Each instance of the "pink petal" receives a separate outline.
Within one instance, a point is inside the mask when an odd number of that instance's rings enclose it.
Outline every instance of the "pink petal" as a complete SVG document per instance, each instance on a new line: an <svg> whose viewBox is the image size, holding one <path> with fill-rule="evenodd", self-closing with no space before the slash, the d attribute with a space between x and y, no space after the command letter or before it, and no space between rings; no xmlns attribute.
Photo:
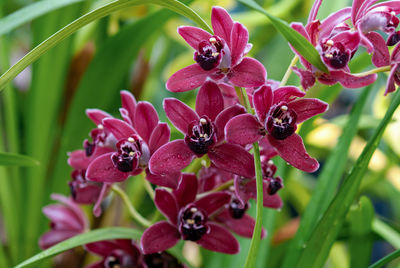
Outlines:
<svg viewBox="0 0 400 268"><path fill-rule="evenodd" d="M304 90L306 90L312 87L315 83L315 81L316 81L314 76L313 73L307 70L301 69L294 66L293 68L292 66L293 71L300 77L301 81L301 86L302 86Z"/></svg>
<svg viewBox="0 0 400 268"><path fill-rule="evenodd" d="M277 89L273 91L273 94L274 104L281 102L281 101L286 102L292 101L298 97L303 97L305 96L305 92L302 91L298 88L294 86L285 86L283 87L277 88Z"/></svg>
<svg viewBox="0 0 400 268"><path fill-rule="evenodd" d="M86 250L97 255L106 257L111 252L116 249L116 243L113 241L105 240L107 241L100 241L87 244L84 246Z"/></svg>
<svg viewBox="0 0 400 268"><path fill-rule="evenodd" d="M389 74L386 86L386 89L384 94L385 96L390 93L395 91L396 89L394 77L396 72L397 72L396 67L399 65L397 64L393 66L392 66L391 70Z"/></svg>
<svg viewBox="0 0 400 268"><path fill-rule="evenodd" d="M103 200L106 196L108 192L111 187L111 184L107 183L104 183L101 189L100 193L96 202L94 205L92 210L95 217L99 217L101 215L102 211L102 209L101 204Z"/></svg>
<svg viewBox="0 0 400 268"><path fill-rule="evenodd" d="M391 62L394 63L400 63L400 41L395 47L392 52L391 58Z"/></svg>
<svg viewBox="0 0 400 268"><path fill-rule="evenodd" d="M133 123L133 126L135 126L135 119L134 117L137 103L135 98L131 92L124 90L120 91L120 92L122 107L127 111L132 123Z"/></svg>
<svg viewBox="0 0 400 268"><path fill-rule="evenodd" d="M86 172L86 176L88 180L100 182L107 182L111 183L123 181L131 174L128 172L122 172L117 169L112 162L111 157L113 153L109 153L98 157L90 164Z"/></svg>
<svg viewBox="0 0 400 268"><path fill-rule="evenodd" d="M166 84L166 89L172 92L182 92L194 89L202 85L208 76L215 72L214 70L206 71L201 68L197 63L195 63L184 68L174 73L168 80Z"/></svg>
<svg viewBox="0 0 400 268"><path fill-rule="evenodd" d="M200 117L204 115L208 116L213 122L216 117L224 108L224 102L222 94L217 84L211 81L206 81L200 89L197 95L196 100L196 112Z"/></svg>
<svg viewBox="0 0 400 268"><path fill-rule="evenodd" d="M309 156L306 151L301 137L295 133L283 140L275 140L272 136L268 135L269 142L274 146L280 156L291 165L297 168L306 172L314 172L319 168L319 164L317 160Z"/></svg>
<svg viewBox="0 0 400 268"><path fill-rule="evenodd" d="M67 207L63 205L59 204L53 204L51 205L45 206L42 210L42 211L46 216L46 217L50 219L54 226L54 229L61 230L73 230L77 232L83 231L84 227L79 218L77 218L73 211L72 211Z"/></svg>
<svg viewBox="0 0 400 268"><path fill-rule="evenodd" d="M240 236L248 238L252 238L254 228L255 224L255 220L250 216L246 214L244 214L242 218L238 219L232 218L228 210L226 209L217 216L217 221L221 222L222 223L226 226L232 231ZM263 228L262 231L261 237L263 238L266 236L266 232Z"/></svg>
<svg viewBox="0 0 400 268"><path fill-rule="evenodd" d="M254 92L253 97L253 102L256 113L260 121L260 122L264 122L271 106L273 101L273 96L272 92L271 87L267 86L264 86Z"/></svg>
<svg viewBox="0 0 400 268"><path fill-rule="evenodd" d="M153 184L160 186L176 189L177 186L181 176L180 172L173 173L169 174L162 175L158 175L152 174L147 168L146 173L146 179Z"/></svg>
<svg viewBox="0 0 400 268"><path fill-rule="evenodd" d="M396 0L392 1L387 1L379 3L375 5L369 9L367 10L369 11L373 9L380 9L378 8L383 7L391 9L391 11L395 12L395 14L399 14L400 12L400 1ZM372 2L376 2L375 0Z"/></svg>
<svg viewBox="0 0 400 268"><path fill-rule="evenodd" d="M344 72L345 71L331 71L329 76L327 75L320 76L318 79L320 82L325 84L332 85L338 82L344 87L349 88L359 88L364 87L373 83L376 79L377 78L377 74L372 74L365 76L361 77L352 75L352 74Z"/></svg>
<svg viewBox="0 0 400 268"><path fill-rule="evenodd" d="M329 37L330 34L334 28L334 27L350 18L351 14L351 9L350 7L346 7L334 13L333 13L321 22L320 29L320 39L323 38Z"/></svg>
<svg viewBox="0 0 400 268"><path fill-rule="evenodd" d="M210 228L210 232L204 235L197 243L203 247L207 249L212 251L219 252L227 254L236 254L240 251L240 246L238 242L234 236L228 231L224 228L216 224L212 223L207 223Z"/></svg>
<svg viewBox="0 0 400 268"><path fill-rule="evenodd" d="M241 114L231 119L227 124L225 128L225 132L226 140L231 143L243 145L251 144L257 141L262 138L265 134L265 130L263 125L258 121L256 117L250 114Z"/></svg>
<svg viewBox="0 0 400 268"><path fill-rule="evenodd" d="M215 35L220 37L225 40L229 47L231 47L230 42L231 35L233 24L232 18L230 16L226 10L220 7L215 6L212 8L211 19L212 27Z"/></svg>
<svg viewBox="0 0 400 268"><path fill-rule="evenodd" d="M154 129L151 134L149 141L149 144L150 154L153 154L158 148L167 143L170 139L170 129L167 123L158 123L158 124Z"/></svg>
<svg viewBox="0 0 400 268"><path fill-rule="evenodd" d="M342 43L342 44L345 48L346 49L351 51L355 51L358 47L360 43L360 37L359 33L355 31L355 32L348 31L344 31L337 34L333 37L330 39L335 42L334 43L338 42Z"/></svg>
<svg viewBox="0 0 400 268"><path fill-rule="evenodd" d="M161 147L154 153L149 162L149 168L152 174L169 174L173 173L178 172L190 164L195 157L195 155L184 142L183 140L175 140L166 144Z"/></svg>
<svg viewBox="0 0 400 268"><path fill-rule="evenodd" d="M289 108L293 109L296 113L297 114L297 118L296 123L300 123L314 116L324 112L328 109L329 105L326 103L318 99L305 98L303 99L299 99L288 103Z"/></svg>
<svg viewBox="0 0 400 268"><path fill-rule="evenodd" d="M150 254L163 251L168 249L174 246L180 239L180 234L176 227L165 221L161 221L151 226L145 230L141 238L141 247L144 254Z"/></svg>
<svg viewBox="0 0 400 268"><path fill-rule="evenodd" d="M44 250L45 249L49 248L54 245L67 239L79 234L75 231L65 230L51 230L42 235L39 240L39 247Z"/></svg>
<svg viewBox="0 0 400 268"><path fill-rule="evenodd" d="M158 209L166 216L169 221L175 225L176 225L178 216L178 209L177 202L175 198L171 193L166 190L158 188L155 191L155 197L154 201Z"/></svg>
<svg viewBox="0 0 400 268"><path fill-rule="evenodd" d="M254 163L253 156L240 146L238 145L225 143L218 146L212 148L208 153L208 155L212 163L214 163L216 167L221 169L241 176L246 177L252 178L255 174L254 167Z"/></svg>
<svg viewBox="0 0 400 268"><path fill-rule="evenodd" d="M251 58L245 57L239 65L234 66L228 74L229 79L232 84L239 87L258 87L263 85L266 81L267 73L264 67L260 62L256 60Z"/></svg>
<svg viewBox="0 0 400 268"><path fill-rule="evenodd" d="M69 208L70 210L74 212L75 216L78 220L83 228L85 228L87 225L88 224L86 216L78 204L74 202L72 198L71 197L67 197L59 194L51 194L51 199L59 202L63 204Z"/></svg>
<svg viewBox="0 0 400 268"><path fill-rule="evenodd" d="M183 207L188 204L194 201L196 197L198 189L198 183L196 175L188 173L183 173L181 179L177 188L173 192L174 195L177 201L179 207Z"/></svg>
<svg viewBox="0 0 400 268"><path fill-rule="evenodd" d="M195 202L196 206L206 211L208 215L210 215L222 207L226 204L231 200L231 194L230 194L226 192L215 192L217 193L212 193L205 196L201 198Z"/></svg>
<svg viewBox="0 0 400 268"><path fill-rule="evenodd" d="M78 150L68 153L68 164L75 169L81 170L85 170L89 164L89 159L86 155L86 152L83 150Z"/></svg>
<svg viewBox="0 0 400 268"><path fill-rule="evenodd" d="M180 26L177 31L190 46L197 51L199 49L199 45L201 41L207 40L208 41L212 36L211 34L199 28L191 26Z"/></svg>
<svg viewBox="0 0 400 268"><path fill-rule="evenodd" d="M130 137L134 134L136 134L136 131L129 124L124 121L117 119L111 118L107 118L103 120L103 124L105 128L109 130L114 136L117 140L126 139Z"/></svg>
<svg viewBox="0 0 400 268"><path fill-rule="evenodd" d="M385 66L390 65L390 54L385 41L381 35L375 32L370 32L365 34L366 38L373 44L374 48L372 59L373 64L377 67L381 67Z"/></svg>
<svg viewBox="0 0 400 268"><path fill-rule="evenodd" d="M101 110L97 109L86 109L86 113L87 115L95 124L97 126L100 124L102 124L102 120L109 117L111 118L113 117L109 114Z"/></svg>
<svg viewBox="0 0 400 268"><path fill-rule="evenodd" d="M249 34L246 28L241 24L237 22L234 22L230 38L231 42L231 62L232 66L236 66L240 61L244 55L244 52L249 38Z"/></svg>
<svg viewBox="0 0 400 268"><path fill-rule="evenodd" d="M125 122L132 126L134 126L134 124L131 119L129 112L124 108L120 108L119 111L121 115L121 116Z"/></svg>
<svg viewBox="0 0 400 268"><path fill-rule="evenodd" d="M188 106L182 102L174 98L165 98L163 104L166 115L175 127L185 135L188 131L189 125L194 121L198 121L200 116Z"/></svg>
<svg viewBox="0 0 400 268"><path fill-rule="evenodd" d="M246 113L246 109L242 106L236 104L234 105L229 107L222 111L217 117L215 121L215 123L217 130L217 141L219 142L223 140L224 138L224 132L225 126L230 119L237 115L241 114Z"/></svg>
<svg viewBox="0 0 400 268"><path fill-rule="evenodd" d="M151 103L142 101L141 100L136 107L135 118L135 128L141 137L148 143L152 132L157 125L159 120L157 112Z"/></svg>
<svg viewBox="0 0 400 268"><path fill-rule="evenodd" d="M320 6L322 2L322 0L316 0L313 5L309 14L308 20L307 23L309 23L315 20L317 16L317 14L319 10Z"/></svg>

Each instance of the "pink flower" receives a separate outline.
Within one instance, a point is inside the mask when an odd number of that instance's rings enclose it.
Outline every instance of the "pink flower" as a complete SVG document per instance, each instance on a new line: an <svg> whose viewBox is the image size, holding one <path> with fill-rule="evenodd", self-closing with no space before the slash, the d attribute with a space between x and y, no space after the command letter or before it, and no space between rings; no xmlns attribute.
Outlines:
<svg viewBox="0 0 400 268"><path fill-rule="evenodd" d="M177 129L185 135L184 139L178 139L161 146L152 156L149 163L149 168L152 173L157 174L167 174L173 172L178 172L190 164L195 157L201 157L206 153L213 164L220 169L244 176L249 177L254 177L254 168L253 157L241 146L224 142L224 127L227 121L234 116L245 112L243 107L236 105L223 109L223 97L217 85L211 81L207 81L201 88L196 99L196 112L185 104L178 100L173 98L168 98L164 100L164 109L167 116Z"/></svg>
<svg viewBox="0 0 400 268"><path fill-rule="evenodd" d="M318 169L319 165L317 161L309 156L306 151L301 137L295 133L298 124L318 114L325 112L329 106L325 103L317 99L302 98L305 94L296 87L290 86L282 87L272 91L269 86L263 86L254 93L253 99L256 115L246 114L239 115L231 119L226 125L225 131L227 141L242 145L250 144L263 138L267 137L269 143L283 159L293 166L307 172L312 172Z"/></svg>
<svg viewBox="0 0 400 268"><path fill-rule="evenodd" d="M301 85L306 90L314 85L316 79L323 84L332 85L338 83L347 88L357 88L365 86L374 82L377 76L373 74L362 77L355 76L351 74L348 65L351 58L357 50L360 43L360 38L359 33L351 30L349 25L345 21L350 18L351 12L351 8L345 8L334 13L321 22L315 19L321 2L321 0L317 0L314 4L309 16L308 22L305 27L300 23L292 23L290 26L301 34L317 49L321 56L321 60L325 63L329 71L329 75L317 69L295 50L293 50L299 57L302 64L306 69L292 68L301 79Z"/></svg>
<svg viewBox="0 0 400 268"><path fill-rule="evenodd" d="M46 249L60 242L79 234L85 232L88 227L88 222L86 216L78 205L74 203L71 199L61 195L57 194L52 194L51 197L52 199L60 202L62 204L55 204L49 205L43 208L43 213L51 220L50 224L51 230L42 235L39 240L39 245L41 249Z"/></svg>
<svg viewBox="0 0 400 268"><path fill-rule="evenodd" d="M235 86L244 87L258 87L265 83L266 75L266 71L262 64L255 59L244 57L251 49L252 45L248 43L249 35L247 29L241 24L237 22L233 22L231 17L223 8L217 7L213 7L211 17L211 21L214 33L213 35L199 28L188 26L183 26L178 28L178 32L195 51L194 56L196 63L178 71L169 78L165 87L170 91L175 92L187 91L199 87L208 79L221 82L228 82Z"/></svg>
<svg viewBox="0 0 400 268"><path fill-rule="evenodd" d="M394 39L399 35L394 32L399 23L399 19L396 17L400 12L400 1L389 1L383 2L373 5L378 0L354 0L353 3L351 13L351 19L354 26L360 34L362 43L367 49L369 53L373 52L374 48L373 44L365 34L375 31L379 30L390 34L388 40L388 44L394 45L396 43Z"/></svg>
<svg viewBox="0 0 400 268"><path fill-rule="evenodd" d="M172 194L170 192L160 188L156 189L155 202L157 207L166 217L169 221L162 221L155 224L146 229L141 238L141 248L145 254L149 254L165 250L174 246L180 239L193 241L206 249L227 254L235 254L239 252L239 243L231 233L221 226L215 223L211 220L211 216L218 210L230 201L230 194L223 192L212 193L196 200L197 190L198 189L196 175L184 174L178 187Z"/></svg>

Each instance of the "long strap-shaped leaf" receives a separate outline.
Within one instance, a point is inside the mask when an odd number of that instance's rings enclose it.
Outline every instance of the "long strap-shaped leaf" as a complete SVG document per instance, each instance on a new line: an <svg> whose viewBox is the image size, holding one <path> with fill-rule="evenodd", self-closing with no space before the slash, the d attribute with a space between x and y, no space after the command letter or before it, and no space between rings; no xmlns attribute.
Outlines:
<svg viewBox="0 0 400 268"><path fill-rule="evenodd" d="M357 127L368 96L371 91L372 87L368 87L363 92L354 106L351 112L350 117L338 141L337 145L329 156L318 179L316 187L309 203L303 215L302 214L300 225L295 237L292 241L285 259L283 267L294 267L298 260L303 245L311 235L313 230L334 197L345 167L348 153L351 142L357 132Z"/></svg>
<svg viewBox="0 0 400 268"><path fill-rule="evenodd" d="M325 262L331 248L343 223L345 216L356 196L362 179L367 171L369 162L380 141L381 138L395 111L400 103L400 90L398 90L395 95L383 119L370 140L364 149L350 173L346 178L344 183L321 220L313 231L311 238L307 242L303 244L304 249L298 262L297 263L297 267L322 267Z"/></svg>
<svg viewBox="0 0 400 268"><path fill-rule="evenodd" d="M45 14L60 8L80 2L84 1L86 0L42 0L44 1L37 2L20 9L17 11L5 17L0 20L0 35L7 33L16 28L28 22Z"/></svg>
<svg viewBox="0 0 400 268"><path fill-rule="evenodd" d="M0 166L35 166L39 164L39 162L32 158L27 156L18 154L10 153L0 152Z"/></svg>
<svg viewBox="0 0 400 268"><path fill-rule="evenodd" d="M0 77L0 91L24 69L35 61L42 55L57 44L84 26L96 20L106 16L116 11L132 6L142 4L156 4L167 8L193 20L195 22L202 28L211 32L210 27L206 24L202 18L197 15L193 10L179 1L175 0L116 0L90 12L79 18L66 26L51 36L36 47L27 54Z"/></svg>
<svg viewBox="0 0 400 268"><path fill-rule="evenodd" d="M293 47L308 61L317 68L325 73L329 73L328 69L322 61L318 52L315 48L306 38L296 31L289 26L288 23L272 15L267 12L258 4L252 0L237 0L240 2L258 11L267 16L270 20L272 24Z"/></svg>
<svg viewBox="0 0 400 268"><path fill-rule="evenodd" d="M129 228L115 227L107 228L99 229L82 234L76 236L64 241L57 244L50 248L39 253L18 265L15 268L25 267L32 264L50 257L58 254L75 247L98 241L114 239L139 239L142 233L140 231Z"/></svg>

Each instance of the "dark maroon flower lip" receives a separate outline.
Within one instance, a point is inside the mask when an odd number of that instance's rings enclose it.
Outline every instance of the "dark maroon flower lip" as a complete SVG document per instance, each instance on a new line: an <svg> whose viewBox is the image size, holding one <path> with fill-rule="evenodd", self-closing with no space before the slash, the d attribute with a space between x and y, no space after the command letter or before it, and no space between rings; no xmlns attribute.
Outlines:
<svg viewBox="0 0 400 268"><path fill-rule="evenodd" d="M207 234L210 230L208 224L207 226L208 217L207 213L203 209L199 208L194 204L190 203L185 207L180 210L178 218L179 226L178 228L182 236L183 241L184 240L197 241L201 239L203 235Z"/></svg>
<svg viewBox="0 0 400 268"><path fill-rule="evenodd" d="M290 108L286 102L281 102L275 105L270 108L269 114L265 123L265 127L270 135L279 140L283 140L292 135L295 131L297 127L296 122L297 118L297 114L294 110Z"/></svg>
<svg viewBox="0 0 400 268"><path fill-rule="evenodd" d="M216 144L216 137L215 130L216 132L215 126L207 116L202 116L198 121L194 121L188 125L188 132L185 136L185 142L189 147L195 154L200 156L205 154L209 151L212 146Z"/></svg>

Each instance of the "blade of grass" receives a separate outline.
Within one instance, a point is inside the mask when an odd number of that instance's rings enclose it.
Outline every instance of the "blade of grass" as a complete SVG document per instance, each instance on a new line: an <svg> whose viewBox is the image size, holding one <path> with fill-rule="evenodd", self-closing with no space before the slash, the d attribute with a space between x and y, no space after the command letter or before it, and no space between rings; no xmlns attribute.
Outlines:
<svg viewBox="0 0 400 268"><path fill-rule="evenodd" d="M46 226L41 208L45 199L45 190L48 185L46 182L48 173L52 166L53 153L56 135L58 128L57 120L62 100L68 66L73 46L71 38L59 46L53 49L32 66L32 82L27 98L27 107L25 115L26 130L25 141L25 146L27 154L37 159L41 164L40 166L27 170L26 178L27 180L26 184L27 188L26 197L29 200L25 206L26 210L26 221L29 221L29 228L25 228L24 232L25 242L25 258L31 255L38 250L37 240ZM32 25L33 39L34 44L39 43L49 35L81 14L82 2L74 5L63 8L46 15L34 21Z"/></svg>
<svg viewBox="0 0 400 268"><path fill-rule="evenodd" d="M12 153L0 152L0 166L35 166L39 165L39 162L31 157L23 155L17 154Z"/></svg>
<svg viewBox="0 0 400 268"><path fill-rule="evenodd" d="M309 203L303 215L302 214L300 225L295 237L290 244L288 252L283 263L283 267L294 267L297 262L304 244L311 235L313 230L325 211L326 211L330 203L334 196L347 162L347 156L351 142L357 132L357 128L362 112L372 88L373 87L366 87L351 111L349 119L338 141L337 145L329 156L318 179L316 187Z"/></svg>
<svg viewBox="0 0 400 268"><path fill-rule="evenodd" d="M0 91L4 89L5 85L15 78L18 74L50 49L63 40L81 28L89 23L106 16L116 11L132 6L146 3L149 4L155 4L166 7L193 20L194 22L198 23L200 27L210 31L210 27L191 9L182 3L176 0L149 0L146 2L142 0L116 0L92 11L79 18L58 31L36 47L27 54L0 77Z"/></svg>
<svg viewBox="0 0 400 268"><path fill-rule="evenodd" d="M400 249L397 250L389 254L383 258L377 261L370 266L368 267L371 268L379 268L383 267L387 264L396 259L400 257Z"/></svg>
<svg viewBox="0 0 400 268"><path fill-rule="evenodd" d="M362 179L367 171L370 160L374 152L378 146L381 138L395 111L400 104L400 91L397 91L384 117L360 156L350 173L346 178L342 186L330 205L326 212L313 230L310 239L302 245L304 249L297 264L297 267L321 267L325 262L331 248L343 223L345 217L353 201L356 196Z"/></svg>
<svg viewBox="0 0 400 268"><path fill-rule="evenodd" d="M36 2L24 7L9 15L0 19L0 35L7 33L18 27L43 15L60 8L80 2L86 1L84 0L41 0L43 1Z"/></svg>
<svg viewBox="0 0 400 268"><path fill-rule="evenodd" d="M391 244L394 248L399 249L400 249L400 233L395 230L384 222L377 218L375 218L373 222L372 227L373 231L380 236L386 241Z"/></svg>
<svg viewBox="0 0 400 268"><path fill-rule="evenodd" d="M140 239L141 233L140 231L131 228L116 227L106 228L90 231L86 233L81 234L59 243L50 248L39 253L20 264L14 268L19 268L28 266L50 257L56 255L65 251L79 246L98 241L114 239Z"/></svg>
<svg viewBox="0 0 400 268"><path fill-rule="evenodd" d="M303 36L299 33L290 27L288 23L270 14L263 9L259 4L252 0L238 0L243 4L258 11L267 16L270 20L272 24L293 47L308 61L317 68L325 73L329 73L328 69L322 61L318 52L314 46Z"/></svg>

